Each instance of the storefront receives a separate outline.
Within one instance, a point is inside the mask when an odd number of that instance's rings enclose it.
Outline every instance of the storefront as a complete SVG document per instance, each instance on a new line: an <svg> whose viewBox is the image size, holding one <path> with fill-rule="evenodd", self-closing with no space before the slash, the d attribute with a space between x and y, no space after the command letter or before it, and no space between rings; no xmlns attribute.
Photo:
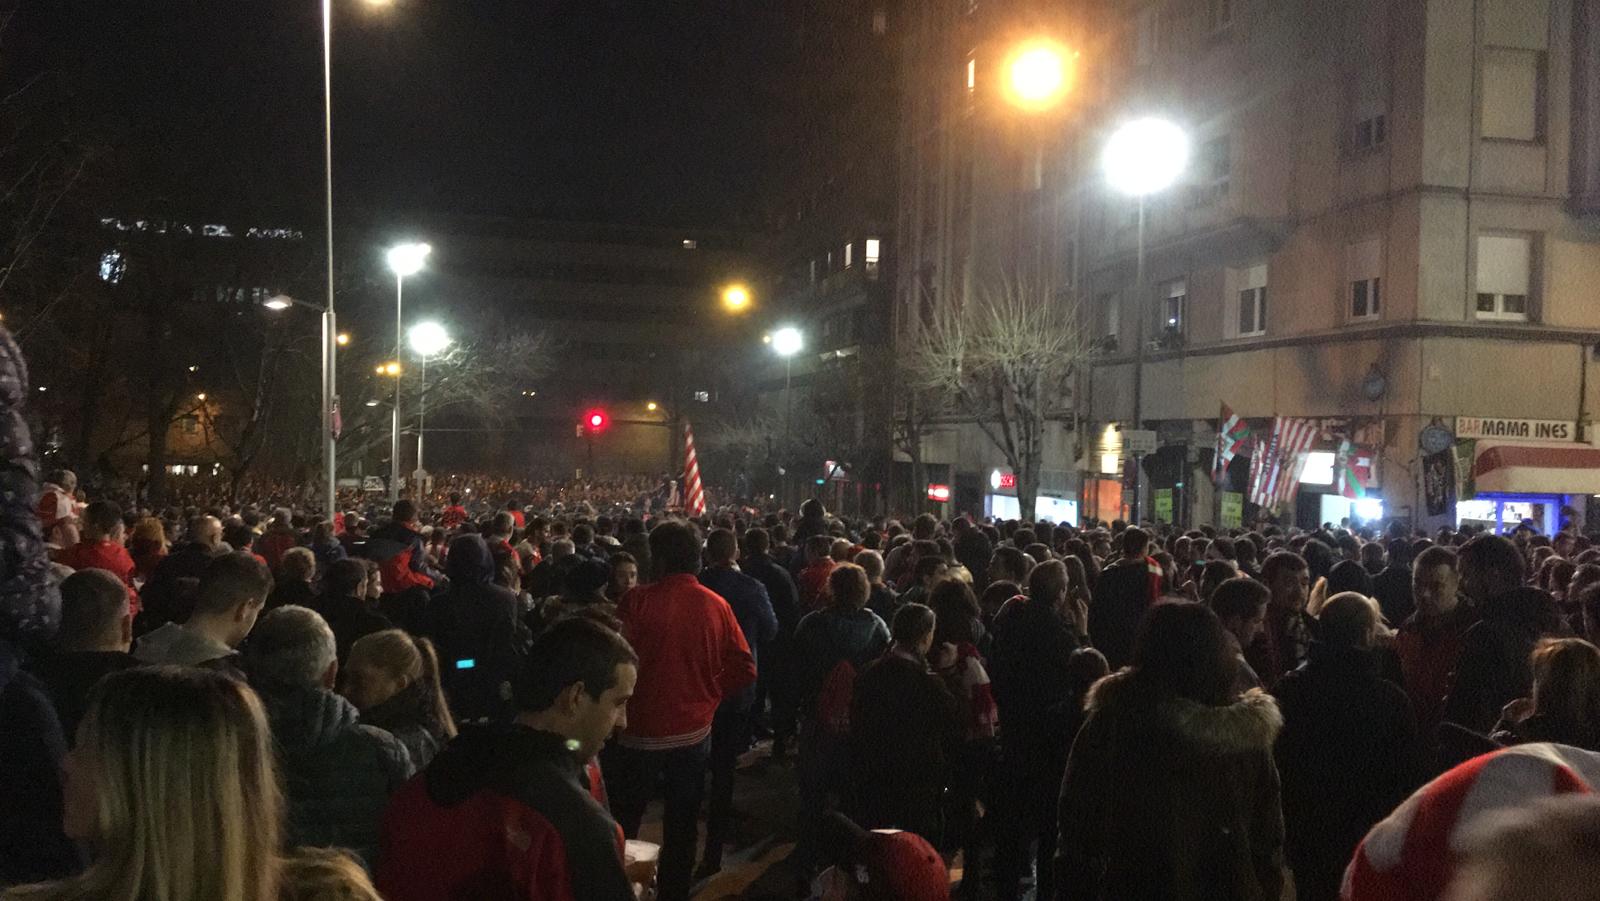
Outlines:
<svg viewBox="0 0 1600 901"><path fill-rule="evenodd" d="M991 471L989 478L990 493L985 496L984 511L986 516L999 520L1021 520L1020 504L1016 494L1016 481L1014 473L996 469ZM1036 499L1034 521L1068 525L1076 527L1079 523L1079 503L1075 500L1060 495L1065 493L1042 488Z"/></svg>
<svg viewBox="0 0 1600 901"><path fill-rule="evenodd" d="M1458 463L1467 473L1461 480L1454 513L1458 525L1470 525L1505 534L1526 521L1543 534L1554 534L1575 511L1583 510L1587 496L1600 494L1600 448L1574 439L1580 435L1576 423L1558 421L1504 420L1459 417L1456 430Z"/></svg>

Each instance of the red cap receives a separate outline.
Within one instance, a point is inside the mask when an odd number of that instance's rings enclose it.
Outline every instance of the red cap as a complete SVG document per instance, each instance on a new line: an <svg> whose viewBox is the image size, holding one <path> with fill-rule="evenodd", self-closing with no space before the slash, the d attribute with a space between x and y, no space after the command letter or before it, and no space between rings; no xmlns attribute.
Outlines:
<svg viewBox="0 0 1600 901"><path fill-rule="evenodd" d="M868 899L894 899L898 901L950 901L949 876L942 858L926 840L916 834L902 831L878 830L870 833L858 852L862 871L866 877L863 894Z"/></svg>

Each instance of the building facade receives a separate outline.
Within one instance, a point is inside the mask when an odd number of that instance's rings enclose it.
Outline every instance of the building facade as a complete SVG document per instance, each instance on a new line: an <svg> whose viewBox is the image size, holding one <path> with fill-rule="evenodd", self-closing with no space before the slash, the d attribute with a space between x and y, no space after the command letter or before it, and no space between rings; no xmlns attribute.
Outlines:
<svg viewBox="0 0 1600 901"><path fill-rule="evenodd" d="M1138 418L1158 433L1158 451L1145 459L1145 514L1195 524L1249 518L1247 460L1237 460L1218 491L1211 486L1211 453L1223 404L1248 420L1259 439L1279 416L1316 420L1320 436L1302 462L1298 496L1276 516L1291 524L1398 517L1429 527L1460 522L1505 526L1525 518L1550 531L1600 491L1592 433L1600 326L1600 4L1587 0L1153 0L1116 0L1087 7L1085 25L1101 41L1083 99L1084 119L1074 132L1082 293L1100 347L1086 392L1092 445L1084 455L1084 512L1109 519L1129 512L1128 463L1119 432ZM1136 281L1137 206L1103 187L1096 150L1119 122L1142 115L1166 116L1190 134L1191 162L1180 183L1145 202L1145 281ZM1329 468L1343 440L1361 462L1362 500L1341 497ZM1451 491L1440 462L1454 455L1463 490ZM1136 409L1134 386L1142 358L1142 392Z"/></svg>

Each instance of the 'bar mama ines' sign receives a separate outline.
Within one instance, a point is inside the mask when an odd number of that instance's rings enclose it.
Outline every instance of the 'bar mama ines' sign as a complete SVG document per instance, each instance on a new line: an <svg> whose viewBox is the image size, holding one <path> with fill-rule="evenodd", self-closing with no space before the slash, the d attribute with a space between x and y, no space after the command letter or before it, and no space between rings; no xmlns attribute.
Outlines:
<svg viewBox="0 0 1600 901"><path fill-rule="evenodd" d="M1566 421L1456 417L1455 437L1462 439L1483 438L1501 438L1558 441L1577 441L1576 422Z"/></svg>

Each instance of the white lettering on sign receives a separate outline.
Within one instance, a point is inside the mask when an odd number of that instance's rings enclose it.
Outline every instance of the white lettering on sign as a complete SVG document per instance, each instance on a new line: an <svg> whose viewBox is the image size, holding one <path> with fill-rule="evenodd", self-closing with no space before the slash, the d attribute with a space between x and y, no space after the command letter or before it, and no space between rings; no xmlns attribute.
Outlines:
<svg viewBox="0 0 1600 901"><path fill-rule="evenodd" d="M1457 417L1455 431L1457 438L1504 438L1555 441L1577 441L1576 423L1570 421L1505 419L1470 417Z"/></svg>

